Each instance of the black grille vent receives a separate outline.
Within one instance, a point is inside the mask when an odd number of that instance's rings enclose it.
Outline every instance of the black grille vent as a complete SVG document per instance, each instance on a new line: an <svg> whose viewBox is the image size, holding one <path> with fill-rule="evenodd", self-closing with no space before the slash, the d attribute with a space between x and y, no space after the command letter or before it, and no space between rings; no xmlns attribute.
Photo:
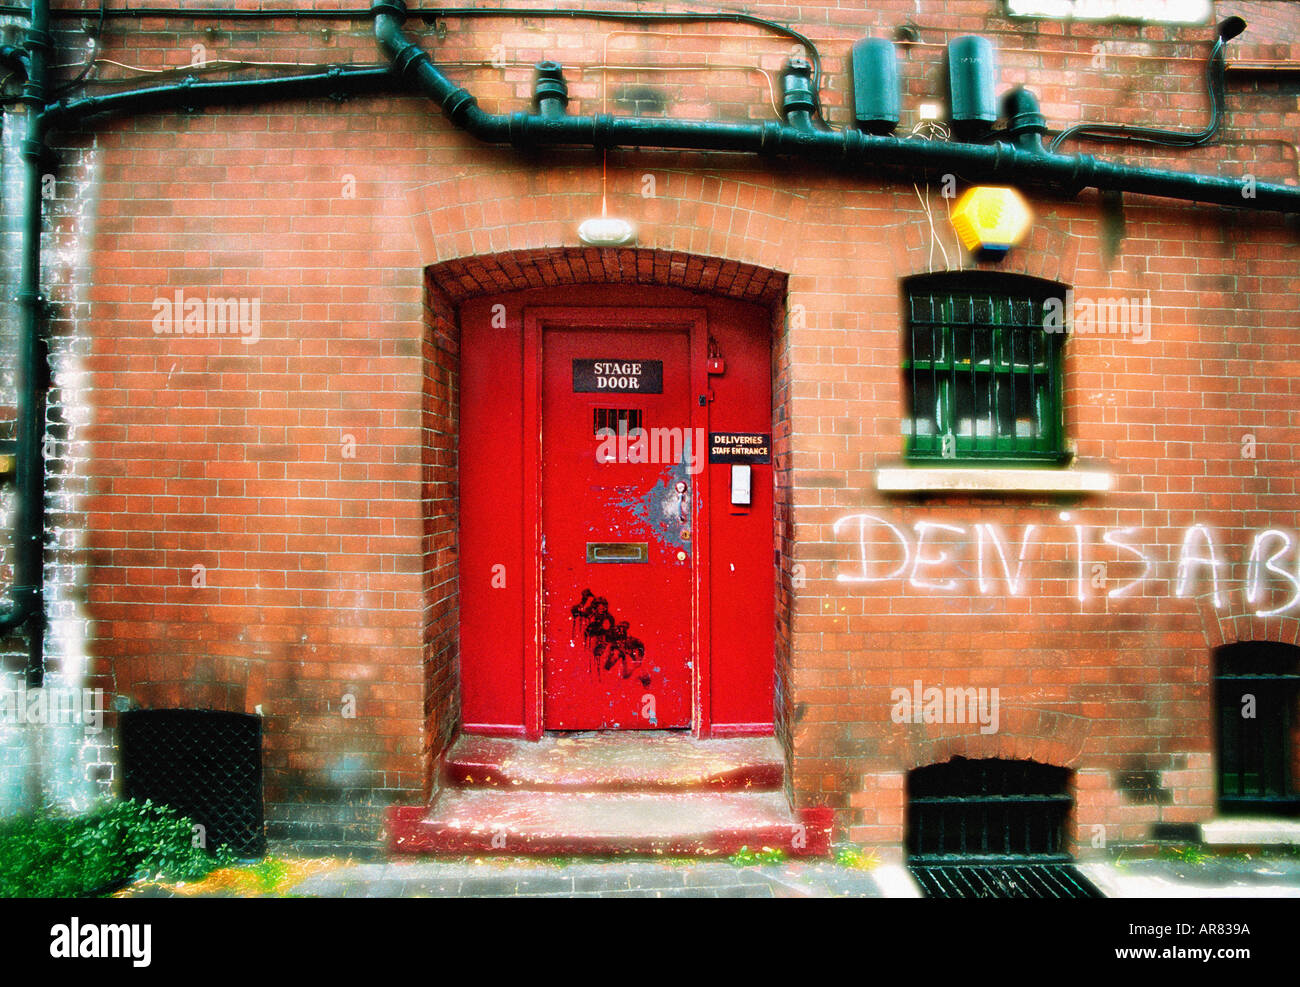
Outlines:
<svg viewBox="0 0 1300 987"><path fill-rule="evenodd" d="M643 427L643 411L640 409L598 408L593 409L593 434L600 435L606 431L625 435Z"/></svg>
<svg viewBox="0 0 1300 987"><path fill-rule="evenodd" d="M125 797L164 804L205 827L207 845L211 850L224 843L241 856L261 856L264 852L261 745L261 720L258 716L207 710L134 710L121 716L121 743Z"/></svg>
<svg viewBox="0 0 1300 987"><path fill-rule="evenodd" d="M949 762L917 769L909 777L910 814L908 852L913 857L941 857L1062 855L1062 829L1072 801L1065 789L1069 771L1031 761L953 759Z"/></svg>
<svg viewBox="0 0 1300 987"><path fill-rule="evenodd" d="M927 895L934 897L1028 898L1101 897L1100 893L1073 865L1064 848L1064 827L1073 801L1067 790L1069 770L1026 760L970 760L958 757L949 762L913 770L908 777L909 810L907 844L910 868Z"/></svg>

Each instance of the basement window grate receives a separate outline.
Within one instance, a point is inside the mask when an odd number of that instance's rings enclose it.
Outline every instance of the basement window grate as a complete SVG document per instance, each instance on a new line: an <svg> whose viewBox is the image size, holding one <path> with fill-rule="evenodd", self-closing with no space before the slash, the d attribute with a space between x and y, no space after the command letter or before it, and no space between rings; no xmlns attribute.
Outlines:
<svg viewBox="0 0 1300 987"><path fill-rule="evenodd" d="M643 427L643 409L606 408L598 407L593 409L593 433L599 437L608 432L617 435L626 435Z"/></svg>
<svg viewBox="0 0 1300 987"><path fill-rule="evenodd" d="M1219 808L1225 814L1300 815L1300 798L1294 778L1298 698L1300 694L1300 648L1271 642L1242 642L1223 646L1216 651L1214 684L1218 747L1216 770Z"/></svg>
<svg viewBox="0 0 1300 987"><path fill-rule="evenodd" d="M1073 801L1067 790L1069 770L1026 760L968 759L957 757L946 763L917 768L908 775L908 866L928 897L1101 897L1100 892L1076 869L1064 847L1064 828Z"/></svg>
<svg viewBox="0 0 1300 987"><path fill-rule="evenodd" d="M202 826L208 849L225 844L240 856L253 857L266 853L263 823L261 718L253 715L209 710L164 709L128 711L121 718L121 753L126 798L148 800L168 806Z"/></svg>

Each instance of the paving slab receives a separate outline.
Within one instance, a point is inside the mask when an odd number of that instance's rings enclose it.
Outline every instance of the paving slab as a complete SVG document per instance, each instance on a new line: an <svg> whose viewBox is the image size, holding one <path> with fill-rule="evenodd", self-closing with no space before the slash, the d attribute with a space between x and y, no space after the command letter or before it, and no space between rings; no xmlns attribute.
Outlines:
<svg viewBox="0 0 1300 987"><path fill-rule="evenodd" d="M1300 860L1242 860L1213 858L1194 862L1173 861L1162 859L1142 859L1129 861L1081 863L1078 868L1108 897L1119 898L1300 898Z"/></svg>
<svg viewBox="0 0 1300 987"><path fill-rule="evenodd" d="M823 861L808 863L800 861L744 866L722 861L693 860L666 862L630 860L600 861L581 860L529 864L488 858L474 861L411 861L349 866L310 877L291 888L290 894L317 897L355 896L361 888L379 889L389 897L784 897L880 897L884 894L871 871L847 868Z"/></svg>

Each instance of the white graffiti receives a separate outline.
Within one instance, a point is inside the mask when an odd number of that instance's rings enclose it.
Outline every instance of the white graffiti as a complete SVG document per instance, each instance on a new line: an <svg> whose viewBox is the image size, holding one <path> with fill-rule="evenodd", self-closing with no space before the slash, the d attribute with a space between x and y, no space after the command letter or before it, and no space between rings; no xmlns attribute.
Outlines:
<svg viewBox="0 0 1300 987"><path fill-rule="evenodd" d="M979 594L1024 595L1029 585L1025 564L1033 558L1044 559L1047 548L1068 543L1073 561L1073 594L1081 603L1095 594L1089 590L1103 588L1105 598L1115 599L1153 588L1161 574L1155 549L1140 544L1138 528L1071 523L1073 538L1045 537L1041 526L1027 523L1016 537L1010 537L994 524L981 522L969 525L920 519L905 527L868 512L841 516L833 525L835 535L857 543L857 563L836 573L836 581L845 584L875 584L901 579L915 589L949 594L961 591L963 582L973 582ZM1257 617L1275 616L1300 608L1300 553L1295 552L1297 541L1288 531L1272 528L1255 530L1245 553L1244 598ZM1221 537L1205 524L1195 524L1183 529L1171 582L1173 595L1179 599L1206 594L1217 609L1223 607L1232 568ZM1123 576L1107 577L1099 584L1095 573L1107 571L1107 564L1094 562L1093 555L1099 545L1109 550ZM1278 605L1262 605L1283 595L1287 598ZM1071 520L1069 513L1061 513L1061 520ZM974 562L973 578L967 565Z"/></svg>

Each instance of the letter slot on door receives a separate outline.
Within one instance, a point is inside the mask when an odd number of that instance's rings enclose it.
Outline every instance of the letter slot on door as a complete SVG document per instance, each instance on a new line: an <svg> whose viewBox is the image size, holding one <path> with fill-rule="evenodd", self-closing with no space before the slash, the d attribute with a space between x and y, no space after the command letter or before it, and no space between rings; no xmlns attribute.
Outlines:
<svg viewBox="0 0 1300 987"><path fill-rule="evenodd" d="M648 543L604 542L587 542L586 547L586 562L591 563L645 563L649 561Z"/></svg>

